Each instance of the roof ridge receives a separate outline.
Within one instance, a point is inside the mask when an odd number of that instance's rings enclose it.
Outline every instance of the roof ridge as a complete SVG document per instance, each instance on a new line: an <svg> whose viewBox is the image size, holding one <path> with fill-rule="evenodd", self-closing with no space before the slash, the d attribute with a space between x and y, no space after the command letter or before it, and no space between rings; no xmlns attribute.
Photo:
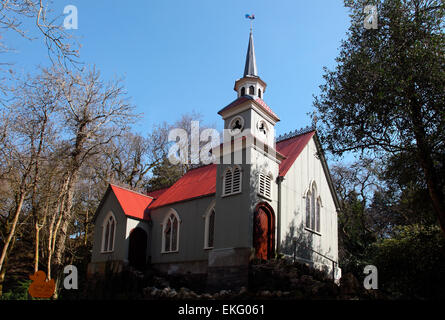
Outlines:
<svg viewBox="0 0 445 320"><path fill-rule="evenodd" d="M153 192L160 191L161 190L170 188L173 184L172 185L164 187L163 187L149 191L146 192L148 193L152 193Z"/></svg>
<svg viewBox="0 0 445 320"><path fill-rule="evenodd" d="M190 172L194 170L202 168L208 166L216 164L214 163L204 164L201 162L198 164L191 165L191 168L182 176L184 176Z"/></svg>
<svg viewBox="0 0 445 320"><path fill-rule="evenodd" d="M311 125L312 126L307 126L304 128L297 129L286 134L279 135L276 140L277 143L281 142L285 140L293 138L301 135L306 134L313 131L317 131L315 127Z"/></svg>
<svg viewBox="0 0 445 320"><path fill-rule="evenodd" d="M112 186L116 187L122 189L123 189L127 191L141 195L149 198L154 199L154 198L148 195L138 191L132 190L126 187L121 186L115 183L109 183L111 187Z"/></svg>

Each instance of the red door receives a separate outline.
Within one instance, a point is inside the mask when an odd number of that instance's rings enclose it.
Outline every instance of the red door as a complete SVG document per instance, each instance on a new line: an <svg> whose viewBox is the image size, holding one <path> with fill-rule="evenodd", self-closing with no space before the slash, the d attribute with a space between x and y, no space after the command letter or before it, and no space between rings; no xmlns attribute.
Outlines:
<svg viewBox="0 0 445 320"><path fill-rule="evenodd" d="M259 206L255 212L254 217L254 231L253 238L256 258L263 260L267 260L271 258L273 251L274 239L273 235L274 227L274 222L272 210L265 206Z"/></svg>

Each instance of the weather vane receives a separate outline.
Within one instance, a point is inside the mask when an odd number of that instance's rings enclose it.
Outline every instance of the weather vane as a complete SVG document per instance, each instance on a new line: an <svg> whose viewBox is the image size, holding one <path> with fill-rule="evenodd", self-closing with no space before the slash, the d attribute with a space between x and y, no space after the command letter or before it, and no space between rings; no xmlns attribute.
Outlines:
<svg viewBox="0 0 445 320"><path fill-rule="evenodd" d="M255 15L253 14L245 14L245 18L250 19L250 30L252 33L252 23L255 18Z"/></svg>

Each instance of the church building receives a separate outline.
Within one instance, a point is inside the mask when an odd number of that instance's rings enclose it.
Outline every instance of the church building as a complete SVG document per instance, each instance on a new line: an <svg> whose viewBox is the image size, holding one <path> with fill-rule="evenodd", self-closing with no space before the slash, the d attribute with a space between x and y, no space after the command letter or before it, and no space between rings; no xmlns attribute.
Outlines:
<svg viewBox="0 0 445 320"><path fill-rule="evenodd" d="M224 132L222 144L211 150L217 161L191 170L170 187L145 194L110 184L96 212L92 256L88 274L103 273L107 262L111 263L117 271L129 266L142 270L149 266L167 274L194 274L206 276L208 284L222 287L245 283L249 264L254 260L259 261L273 259L279 256L294 259L325 271L339 279L337 216L339 204L326 161L315 129L309 128L292 132L276 138L275 125L280 119L265 102L266 83L258 76L252 32L250 32L245 68L243 77L235 81L236 99L218 112L224 122Z"/></svg>

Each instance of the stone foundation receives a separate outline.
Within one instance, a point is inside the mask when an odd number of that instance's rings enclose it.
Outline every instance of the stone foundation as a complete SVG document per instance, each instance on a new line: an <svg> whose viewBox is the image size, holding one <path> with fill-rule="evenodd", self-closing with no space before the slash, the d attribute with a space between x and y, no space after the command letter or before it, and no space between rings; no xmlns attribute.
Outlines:
<svg viewBox="0 0 445 320"><path fill-rule="evenodd" d="M104 276L106 272L107 268L109 268L108 270L112 273L119 273L123 271L127 264L127 263L121 260L113 260L113 261L91 262L88 264L87 271L87 278L90 279L91 277L98 276Z"/></svg>
<svg viewBox="0 0 445 320"><path fill-rule="evenodd" d="M252 248L224 248L222 249L215 249L210 251L209 255L207 279L207 286L209 291L217 291L222 289L229 290L238 290L242 287L248 287L249 271L249 264L252 257Z"/></svg>
<svg viewBox="0 0 445 320"><path fill-rule="evenodd" d="M156 263L152 264L153 269L165 274L169 275L176 274L206 274L208 267L208 260L203 260L201 261L180 262L164 263Z"/></svg>

